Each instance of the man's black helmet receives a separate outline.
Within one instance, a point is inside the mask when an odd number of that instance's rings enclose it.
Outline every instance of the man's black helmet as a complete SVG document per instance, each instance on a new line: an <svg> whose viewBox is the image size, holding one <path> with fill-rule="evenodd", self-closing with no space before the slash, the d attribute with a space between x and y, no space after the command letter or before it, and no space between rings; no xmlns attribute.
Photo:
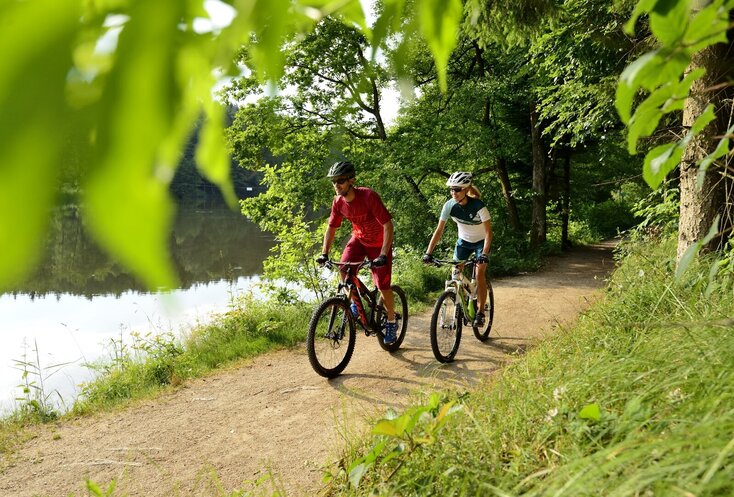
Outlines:
<svg viewBox="0 0 734 497"><path fill-rule="evenodd" d="M355 176L355 170L354 166L351 162L347 161L339 161L332 165L327 174L327 177L331 178L341 176Z"/></svg>

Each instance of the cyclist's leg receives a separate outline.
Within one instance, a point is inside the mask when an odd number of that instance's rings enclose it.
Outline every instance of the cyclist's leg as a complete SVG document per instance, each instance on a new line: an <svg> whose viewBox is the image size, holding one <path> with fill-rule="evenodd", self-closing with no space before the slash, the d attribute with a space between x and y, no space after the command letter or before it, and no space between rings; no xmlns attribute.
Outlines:
<svg viewBox="0 0 734 497"><path fill-rule="evenodd" d="M475 267L476 274L475 275L477 283L477 303L478 309L483 310L487 299L487 289L486 272L487 264L476 264ZM482 253L484 243L483 241L478 243L478 247L475 248L475 254L477 259Z"/></svg>
<svg viewBox="0 0 734 497"><path fill-rule="evenodd" d="M458 261L464 261L469 259L470 255L475 252L473 245L471 243L459 238L455 244L454 253L454 259Z"/></svg>
<svg viewBox="0 0 734 497"><path fill-rule="evenodd" d="M367 253L365 248L359 240L354 237L352 237L345 247L341 257L341 262L357 263L363 261L366 256L367 258ZM351 313L357 318L358 312L356 305L357 296L352 295L349 297L355 301L351 305ZM343 267L340 271L341 281L345 281L347 274L347 268Z"/></svg>
<svg viewBox="0 0 734 497"><path fill-rule="evenodd" d="M354 263L363 261L365 257L369 257L366 249L359 240L354 237L352 237L345 247L341 257L340 262L345 263L345 262ZM347 269L345 268L340 269L342 281L345 279Z"/></svg>
<svg viewBox="0 0 734 497"><path fill-rule="evenodd" d="M468 242L462 239L458 239L455 247L454 256L457 260L465 260L469 258L472 253L478 258L481 255L484 244L483 240L479 242ZM477 284L477 309L483 309L486 302L487 291L486 274L486 264L475 264L475 277Z"/></svg>
<svg viewBox="0 0 734 497"><path fill-rule="evenodd" d="M395 321L394 296L391 287L391 278L393 255L391 249L387 255L387 262L384 266L372 268L372 280L382 296L387 313L387 318L389 322ZM381 247L367 247L368 257L372 260L380 255Z"/></svg>

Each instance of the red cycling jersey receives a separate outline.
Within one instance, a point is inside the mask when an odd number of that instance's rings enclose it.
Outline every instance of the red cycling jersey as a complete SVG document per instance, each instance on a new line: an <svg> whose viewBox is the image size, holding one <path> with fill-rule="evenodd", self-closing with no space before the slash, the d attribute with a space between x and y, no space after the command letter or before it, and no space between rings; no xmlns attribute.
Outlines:
<svg viewBox="0 0 734 497"><path fill-rule="evenodd" d="M383 242L383 225L391 220L391 216L377 193L367 187L354 187L355 197L351 202L347 202L342 196L336 196L333 202L329 219L328 225L335 228L340 227L345 216L352 224L353 237L360 241L365 247L381 247Z"/></svg>

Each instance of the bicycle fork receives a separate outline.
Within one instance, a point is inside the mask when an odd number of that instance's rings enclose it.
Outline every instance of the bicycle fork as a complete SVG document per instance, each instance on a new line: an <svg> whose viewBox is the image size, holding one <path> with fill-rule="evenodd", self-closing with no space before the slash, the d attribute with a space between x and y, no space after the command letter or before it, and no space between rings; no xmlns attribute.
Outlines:
<svg viewBox="0 0 734 497"><path fill-rule="evenodd" d="M332 308L330 313L326 337L327 338L331 339L336 343L343 339L348 318L345 314L342 317L338 329L334 330L334 322L336 318L337 312L337 308Z"/></svg>

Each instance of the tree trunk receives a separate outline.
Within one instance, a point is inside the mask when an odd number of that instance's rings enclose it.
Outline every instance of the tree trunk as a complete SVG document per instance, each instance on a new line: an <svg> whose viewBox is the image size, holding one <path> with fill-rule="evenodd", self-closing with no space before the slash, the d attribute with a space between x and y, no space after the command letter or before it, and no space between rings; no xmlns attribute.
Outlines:
<svg viewBox="0 0 734 497"><path fill-rule="evenodd" d="M532 183L533 197L532 219L531 224L530 243L532 247L537 247L546 241L547 226L546 225L546 166L545 155L541 138L541 132L538 126L538 114L534 106L530 115L533 158L533 179Z"/></svg>
<svg viewBox="0 0 734 497"><path fill-rule="evenodd" d="M563 171L564 169L562 196L562 225L561 248L566 249L571 247L568 231L569 224L570 204L570 162L571 156L570 151L565 154Z"/></svg>
<svg viewBox="0 0 734 497"><path fill-rule="evenodd" d="M522 228L516 202L514 198L507 167L507 162L504 157L500 157L497 161L495 168L501 184L502 192L506 207L508 216L508 221L512 229L517 232L521 232ZM476 40L472 42L475 50L475 60L479 67L480 74L485 78L487 71L483 57L483 51ZM491 126L491 99L486 99L483 107L482 124L487 127ZM501 148L495 142L490 145L501 154Z"/></svg>
<svg viewBox="0 0 734 497"><path fill-rule="evenodd" d="M508 216L508 221L512 229L517 232L521 232L522 228L516 203L514 198L507 167L506 159L500 157L497 162L496 169L500 182Z"/></svg>
<svg viewBox="0 0 734 497"><path fill-rule="evenodd" d="M714 105L718 118L711 123L688 144L682 158L680 166L680 210L677 255L678 261L690 246L705 237L717 215L722 215L718 231L723 236L716 236L703 250L710 251L721 248L732 225L732 184L725 173L724 164L726 157L720 160L718 164L712 164L706 172L701 189L697 185L698 163L715 148L721 136L727 129L727 121L731 116L731 87L711 91L712 87L732 76L732 45L719 44L708 48L694 55L688 71L701 67L706 68L706 74L692 85L690 95L685 104L682 123L685 130L689 129L697 117L701 115L709 102Z"/></svg>
<svg viewBox="0 0 734 497"><path fill-rule="evenodd" d="M407 182L416 198L418 199L423 206L425 210L425 212L429 213L429 217L437 222L439 222L428 200L421 190L419 186L411 176L407 174L403 174L402 177Z"/></svg>

